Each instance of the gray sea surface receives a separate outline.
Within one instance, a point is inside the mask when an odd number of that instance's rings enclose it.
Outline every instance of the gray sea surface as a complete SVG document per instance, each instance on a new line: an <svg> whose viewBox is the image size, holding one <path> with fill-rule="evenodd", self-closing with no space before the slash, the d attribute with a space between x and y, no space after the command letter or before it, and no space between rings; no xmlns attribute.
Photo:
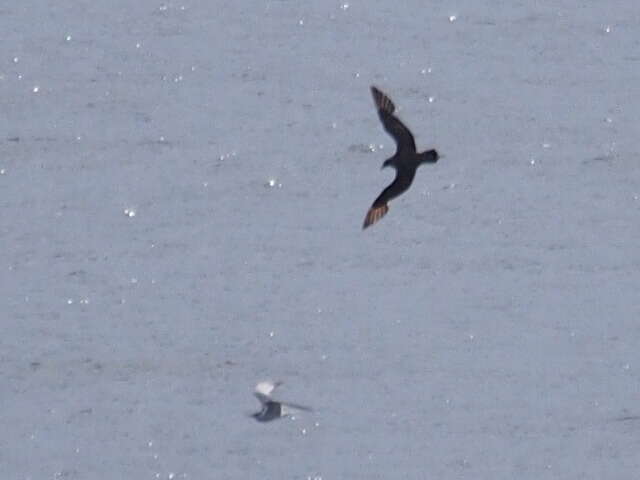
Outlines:
<svg viewBox="0 0 640 480"><path fill-rule="evenodd" d="M0 477L8 479L488 479L634 479L640 473L640 151L640 9L635 1L287 1L26 1L0 4L0 301ZM379 168L395 147L378 120L369 90L374 84L390 95L421 149L435 148L446 157L419 170L411 190L391 203L387 217L365 231L360 230L366 210L394 173ZM262 379L282 380L279 397L315 408L287 419L261 424L246 416L259 408L252 386Z"/></svg>

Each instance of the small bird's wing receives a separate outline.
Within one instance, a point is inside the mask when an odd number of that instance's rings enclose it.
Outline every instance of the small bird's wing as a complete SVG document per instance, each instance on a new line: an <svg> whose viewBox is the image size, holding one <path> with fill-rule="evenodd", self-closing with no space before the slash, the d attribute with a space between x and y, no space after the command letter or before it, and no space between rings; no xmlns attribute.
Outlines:
<svg viewBox="0 0 640 480"><path fill-rule="evenodd" d="M397 145L397 151L409 151L415 153L416 149L414 137L407 127L393 114L395 110L395 106L388 96L372 85L371 90L380 119L385 129L394 139Z"/></svg>
<svg viewBox="0 0 640 480"><path fill-rule="evenodd" d="M263 381L258 383L255 388L254 394L263 405L271 401L271 395L277 386L281 385L282 382Z"/></svg>
<svg viewBox="0 0 640 480"><path fill-rule="evenodd" d="M281 405L299 410L305 411L309 411L310 412L314 410L310 407L294 403L284 402L280 402Z"/></svg>

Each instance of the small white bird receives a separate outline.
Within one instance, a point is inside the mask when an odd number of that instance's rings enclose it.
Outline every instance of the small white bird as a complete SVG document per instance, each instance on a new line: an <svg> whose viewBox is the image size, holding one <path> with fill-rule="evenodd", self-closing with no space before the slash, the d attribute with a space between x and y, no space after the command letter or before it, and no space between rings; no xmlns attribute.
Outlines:
<svg viewBox="0 0 640 480"><path fill-rule="evenodd" d="M250 415L258 421L265 422L280 418L291 414L292 410L312 411L311 408L301 405L292 403L276 401L270 396L276 387L280 386L282 382L261 381L257 384L255 388L254 394L260 402L262 406L262 410Z"/></svg>

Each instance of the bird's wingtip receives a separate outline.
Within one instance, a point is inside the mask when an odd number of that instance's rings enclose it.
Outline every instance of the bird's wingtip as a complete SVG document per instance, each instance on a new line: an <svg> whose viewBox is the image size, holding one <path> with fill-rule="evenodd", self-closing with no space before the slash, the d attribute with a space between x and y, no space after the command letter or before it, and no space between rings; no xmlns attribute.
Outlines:
<svg viewBox="0 0 640 480"><path fill-rule="evenodd" d="M363 230L367 228L372 225L378 221L384 216L385 216L389 209L388 205L384 204L376 207L371 207L367 213L363 225Z"/></svg>

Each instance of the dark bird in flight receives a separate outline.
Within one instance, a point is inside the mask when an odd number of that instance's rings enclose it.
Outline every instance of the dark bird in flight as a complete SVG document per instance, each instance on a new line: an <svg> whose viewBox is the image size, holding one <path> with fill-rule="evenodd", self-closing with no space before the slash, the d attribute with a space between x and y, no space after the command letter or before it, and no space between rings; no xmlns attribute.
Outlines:
<svg viewBox="0 0 640 480"><path fill-rule="evenodd" d="M254 394L258 399L262 406L262 410L250 415L258 421L265 422L277 419L282 417L291 415L294 410L311 411L312 409L308 407L292 403L288 403L277 401L272 399L271 395L275 388L282 384L282 382L263 381L257 384L255 388Z"/></svg>
<svg viewBox="0 0 640 480"><path fill-rule="evenodd" d="M388 202L406 191L411 185L418 167L423 163L436 163L440 156L434 148L417 154L414 138L410 131L394 114L395 106L388 96L375 87L371 86L372 95L381 121L385 129L394 139L397 145L396 153L382 164L382 168L390 166L396 168L396 176L393 182L383 190L373 203L366 215L363 226L363 230L380 220L389 210Z"/></svg>

